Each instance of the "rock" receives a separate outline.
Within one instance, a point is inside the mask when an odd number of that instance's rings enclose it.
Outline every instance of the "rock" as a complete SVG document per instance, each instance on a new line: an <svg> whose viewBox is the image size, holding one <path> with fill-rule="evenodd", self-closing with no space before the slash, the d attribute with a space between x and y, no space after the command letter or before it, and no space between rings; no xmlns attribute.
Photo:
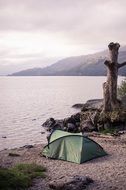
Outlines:
<svg viewBox="0 0 126 190"><path fill-rule="evenodd" d="M73 118L75 122L80 122L80 113L75 113L77 114L74 114L71 116L72 120Z"/></svg>
<svg viewBox="0 0 126 190"><path fill-rule="evenodd" d="M91 132L96 130L95 126L94 126L90 120L86 120L85 122L85 120L81 122L81 132Z"/></svg>
<svg viewBox="0 0 126 190"><path fill-rule="evenodd" d="M36 119L32 119L32 121L36 121Z"/></svg>
<svg viewBox="0 0 126 190"><path fill-rule="evenodd" d="M45 134L44 130L43 132L42 130L41 134Z"/></svg>
<svg viewBox="0 0 126 190"><path fill-rule="evenodd" d="M67 131L70 132L76 132L77 130L76 126L72 123L67 123Z"/></svg>
<svg viewBox="0 0 126 190"><path fill-rule="evenodd" d="M5 138L3 139L8 138L6 136L2 136L2 138Z"/></svg>
<svg viewBox="0 0 126 190"><path fill-rule="evenodd" d="M111 127L118 127L119 130L125 130L126 128L126 109L121 109L123 108L110 112L104 112L102 111L103 105L103 99L96 99L92 100L88 100L85 104L75 104L73 107L79 106L78 107L83 105L81 112L74 114L67 118L60 120L56 120L53 118L51 118L47 120L41 125L44 127L50 132L56 129L60 129L65 131L74 132L85 132L100 131L105 130ZM126 97L122 99L122 102L125 102L126 104ZM109 122L109 126L108 124Z"/></svg>
<svg viewBox="0 0 126 190"><path fill-rule="evenodd" d="M122 122L125 123L126 121L126 110L120 109L118 110L117 110L110 112L101 112L99 118L99 122L103 123L110 122L111 124L114 123L118 123Z"/></svg>
<svg viewBox="0 0 126 190"><path fill-rule="evenodd" d="M64 121L62 120L55 120L54 118L50 118L46 120L42 125L43 127L47 128L47 131L51 131L57 129L63 129L64 125Z"/></svg>
<svg viewBox="0 0 126 190"><path fill-rule="evenodd" d="M72 123L75 124L77 122L73 119L75 118L69 117L64 119L64 124L67 125L68 123Z"/></svg>
<svg viewBox="0 0 126 190"><path fill-rule="evenodd" d="M98 111L95 110L95 111L92 110L90 111L81 112L80 123L80 128L82 132L88 132L97 131L97 125L98 115L99 115Z"/></svg>
<svg viewBox="0 0 126 190"><path fill-rule="evenodd" d="M121 135L125 134L126 132L126 131L119 131L118 134Z"/></svg>
<svg viewBox="0 0 126 190"><path fill-rule="evenodd" d="M21 148L28 148L29 149L35 147L32 145L25 145Z"/></svg>
<svg viewBox="0 0 126 190"><path fill-rule="evenodd" d="M8 156L15 157L19 157L20 155L21 154L13 153L9 153Z"/></svg>
<svg viewBox="0 0 126 190"><path fill-rule="evenodd" d="M104 129L104 124L99 124L98 122L97 127L98 132L99 131L103 131Z"/></svg>
<svg viewBox="0 0 126 190"><path fill-rule="evenodd" d="M45 122L41 125L46 128L47 128L47 130L51 132L52 131L56 129L60 129L65 131L76 132L78 131L78 129L80 121L80 113L76 113L78 114L74 114L70 117L60 120L56 120L53 118L47 119L46 122Z"/></svg>
<svg viewBox="0 0 126 190"><path fill-rule="evenodd" d="M64 127L64 120L55 120L55 125L54 123L53 129L63 129Z"/></svg>
<svg viewBox="0 0 126 190"><path fill-rule="evenodd" d="M117 132L115 132L109 135L116 137L120 136L121 135Z"/></svg>
<svg viewBox="0 0 126 190"><path fill-rule="evenodd" d="M49 186L51 189L60 190L81 190L86 189L87 186L91 183L93 183L93 180L91 178L82 176L75 176L71 178L60 179L53 181L52 180L49 184Z"/></svg>
<svg viewBox="0 0 126 190"><path fill-rule="evenodd" d="M75 104L71 107L77 109L82 109L84 105L85 104L77 103L79 104Z"/></svg>
<svg viewBox="0 0 126 190"><path fill-rule="evenodd" d="M55 124L55 122L54 118L50 118L46 120L42 125L44 127L50 128L51 126Z"/></svg>
<svg viewBox="0 0 126 190"><path fill-rule="evenodd" d="M93 110L102 110L103 103L103 99L95 99L91 100L88 100L83 106L82 111Z"/></svg>
<svg viewBox="0 0 126 190"><path fill-rule="evenodd" d="M76 122L76 127L79 128L80 126L80 122Z"/></svg>
<svg viewBox="0 0 126 190"><path fill-rule="evenodd" d="M104 129L107 130L111 128L110 122L106 122L105 124L104 122Z"/></svg>
<svg viewBox="0 0 126 190"><path fill-rule="evenodd" d="M65 125L67 129L65 130L73 132L78 132L78 129L80 125L80 113L76 113L76 114L71 115L71 117L65 118L64 121L64 125Z"/></svg>
<svg viewBox="0 0 126 190"><path fill-rule="evenodd" d="M96 111L90 115L90 118L93 124L96 126L99 119L100 112L98 111Z"/></svg>

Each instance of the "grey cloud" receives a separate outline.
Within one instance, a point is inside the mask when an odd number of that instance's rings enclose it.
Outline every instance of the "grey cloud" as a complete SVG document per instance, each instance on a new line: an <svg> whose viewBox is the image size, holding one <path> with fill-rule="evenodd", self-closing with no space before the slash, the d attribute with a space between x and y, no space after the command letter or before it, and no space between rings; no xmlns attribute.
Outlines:
<svg viewBox="0 0 126 190"><path fill-rule="evenodd" d="M0 33L13 31L17 32L21 32L36 33L35 31L52 33L56 36L56 33L60 33L64 35L68 39L70 44L79 46L83 48L87 46L102 48L107 46L108 42L113 41L119 41L122 45L126 43L125 35L126 27L126 13L125 9L126 5L126 0L70 0L0 0ZM15 54L13 49L3 49L0 46L0 63L6 64L1 60L5 59L17 59L17 66L19 60L27 59L26 63L21 65L33 65L35 59L39 59L41 63L43 62L47 64L53 63L53 59L52 61L43 60L44 55L39 53L33 54Z"/></svg>
<svg viewBox="0 0 126 190"><path fill-rule="evenodd" d="M110 38L114 38L119 35L123 36L125 32L126 28L126 14L125 9L126 5L126 1L124 0L117 1L113 0L53 0L23 0L19 1L15 0L0 0L0 30L5 30L5 31L9 30L24 31L35 31L37 30L42 31L59 32L63 33L70 38L76 42L84 41L84 43L89 43L90 39L94 44L97 38L97 43L102 43L102 38L106 40L110 35ZM121 37L121 41L123 41L125 37ZM98 39L98 36L100 36L101 40Z"/></svg>
<svg viewBox="0 0 126 190"><path fill-rule="evenodd" d="M3 57L8 56L10 54L11 50L0 48L0 59Z"/></svg>
<svg viewBox="0 0 126 190"><path fill-rule="evenodd" d="M102 37L110 35L110 39L112 35L117 36L120 31L125 31L126 27L126 13L125 9L126 5L126 1L124 0L117 1L113 0L53 0L20 0L22 1L14 0L0 0L0 30L5 30L5 31L9 30L24 31L34 31L38 30L43 31L57 32L58 31L63 33L70 38L75 39L80 41L80 38L86 42L91 38L96 38L100 34Z"/></svg>
<svg viewBox="0 0 126 190"><path fill-rule="evenodd" d="M93 22L96 22L96 25L100 25L100 24L105 21L99 18L104 16L104 13L99 15L100 10L96 9L101 5L102 6L111 7L112 9L113 2L115 5L115 1L109 0L92 0L86 0L88 1L82 0L26 0L19 1L15 0L0 0L0 18L1 24L0 29L3 30L53 30L51 31L60 30L65 31L72 30L78 28L78 26L81 26L82 30L89 26L89 28L92 26ZM125 0L122 0L118 2L121 4L120 9L124 7ZM106 10L106 14L110 14L108 10ZM116 8L118 7L114 7L114 9ZM111 20L111 18L108 19Z"/></svg>

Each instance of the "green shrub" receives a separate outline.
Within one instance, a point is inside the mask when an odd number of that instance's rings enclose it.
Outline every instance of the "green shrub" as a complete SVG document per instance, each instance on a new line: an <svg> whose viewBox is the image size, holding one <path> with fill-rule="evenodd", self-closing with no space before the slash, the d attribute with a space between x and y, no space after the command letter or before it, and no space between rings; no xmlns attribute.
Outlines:
<svg viewBox="0 0 126 190"><path fill-rule="evenodd" d="M45 177L45 173L43 173L47 170L42 166L40 166L33 163L34 164L19 164L12 168L7 169L3 168L0 168L0 190L16 190L25 189L29 187L32 183L32 179L38 177Z"/></svg>
<svg viewBox="0 0 126 190"><path fill-rule="evenodd" d="M126 95L126 77L121 83L121 84L118 88L118 95L120 98Z"/></svg>

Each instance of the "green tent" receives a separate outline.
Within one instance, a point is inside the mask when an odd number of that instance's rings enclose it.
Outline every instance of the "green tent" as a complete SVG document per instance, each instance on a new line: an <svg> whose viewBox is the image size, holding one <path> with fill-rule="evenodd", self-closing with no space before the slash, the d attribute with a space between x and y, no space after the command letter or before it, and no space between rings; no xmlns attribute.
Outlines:
<svg viewBox="0 0 126 190"><path fill-rule="evenodd" d="M106 153L101 146L94 141L89 138L82 135L82 133L71 133L59 130L56 130L51 134L48 145L45 146L42 153L44 157L45 156L50 158L64 160L72 162L79 163L79 164L90 160L94 158L95 158L107 155L106 154Z"/></svg>

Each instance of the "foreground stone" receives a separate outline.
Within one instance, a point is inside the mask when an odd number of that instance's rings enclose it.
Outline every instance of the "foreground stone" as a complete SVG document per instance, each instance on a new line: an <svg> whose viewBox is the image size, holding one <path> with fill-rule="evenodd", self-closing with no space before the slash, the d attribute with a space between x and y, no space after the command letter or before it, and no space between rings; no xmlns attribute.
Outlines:
<svg viewBox="0 0 126 190"><path fill-rule="evenodd" d="M34 147L33 145L25 145L22 147L20 148L25 148L30 149Z"/></svg>
<svg viewBox="0 0 126 190"><path fill-rule="evenodd" d="M91 183L93 183L93 181L90 177L80 176L75 176L71 178L68 178L64 180L64 178L59 180L53 181L50 182L49 185L50 188L56 190L82 190L87 188L85 187Z"/></svg>

